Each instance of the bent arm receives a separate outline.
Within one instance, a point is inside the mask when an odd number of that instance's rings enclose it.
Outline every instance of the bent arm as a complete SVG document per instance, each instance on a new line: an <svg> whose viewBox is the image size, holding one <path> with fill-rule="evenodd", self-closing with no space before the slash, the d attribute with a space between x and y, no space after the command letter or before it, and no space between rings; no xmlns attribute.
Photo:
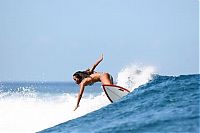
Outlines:
<svg viewBox="0 0 200 133"><path fill-rule="evenodd" d="M99 58L95 64L94 64L90 70L90 73L93 73L98 64L103 60L103 53L100 58L100 60Z"/></svg>

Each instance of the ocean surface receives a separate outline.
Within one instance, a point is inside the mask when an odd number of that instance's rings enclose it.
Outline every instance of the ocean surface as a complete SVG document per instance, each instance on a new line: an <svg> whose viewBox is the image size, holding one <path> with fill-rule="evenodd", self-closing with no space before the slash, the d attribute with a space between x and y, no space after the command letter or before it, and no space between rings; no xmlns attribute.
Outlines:
<svg viewBox="0 0 200 133"><path fill-rule="evenodd" d="M139 68L135 66L130 66L118 72L118 76L116 79L116 84L130 89L131 93L116 102L111 104L101 89L101 84L95 84L92 86L86 86L82 100L81 98L80 107L75 111L73 111L77 101L77 94L79 91L79 86L71 82L0 82L0 132L3 133L31 133L35 132L44 133L121 133L143 133L150 132L169 133L167 132L180 133L184 132L191 133L199 133L199 122L200 118L199 109L199 94L200 74L173 76L162 76L155 73L153 67L147 67Z"/></svg>

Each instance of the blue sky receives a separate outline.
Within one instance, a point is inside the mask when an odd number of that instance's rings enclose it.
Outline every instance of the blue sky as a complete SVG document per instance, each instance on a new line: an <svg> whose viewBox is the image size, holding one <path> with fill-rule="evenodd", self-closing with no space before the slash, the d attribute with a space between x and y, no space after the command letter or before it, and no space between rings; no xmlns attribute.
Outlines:
<svg viewBox="0 0 200 133"><path fill-rule="evenodd" d="M0 0L0 67L0 81L71 81L72 74L77 70L81 70L90 67L103 52L105 60L98 66L97 71L108 71L116 77L117 73L125 66L131 63L141 63L145 65L149 65L154 66L158 69L158 73L162 75L174 75L198 73L199 65L199 10L199 0L104 0L16 0Z"/></svg>

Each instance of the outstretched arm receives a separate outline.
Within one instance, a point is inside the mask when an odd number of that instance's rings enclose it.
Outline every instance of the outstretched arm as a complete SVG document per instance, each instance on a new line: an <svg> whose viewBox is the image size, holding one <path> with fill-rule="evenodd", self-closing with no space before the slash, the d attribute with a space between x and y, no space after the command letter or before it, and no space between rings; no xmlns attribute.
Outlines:
<svg viewBox="0 0 200 133"><path fill-rule="evenodd" d="M90 73L93 73L98 64L103 60L103 53L101 56L97 61L92 67L90 70Z"/></svg>
<svg viewBox="0 0 200 133"><path fill-rule="evenodd" d="M77 104L74 110L75 111L79 106L80 101L82 97L82 95L84 91L84 85L82 84L80 84L80 91L78 95Z"/></svg>
<svg viewBox="0 0 200 133"><path fill-rule="evenodd" d="M80 101L82 97L82 95L84 91L85 85L87 84L88 80L89 79L87 79L83 80L80 84L80 90L78 95L77 104L74 110L75 111L79 106Z"/></svg>

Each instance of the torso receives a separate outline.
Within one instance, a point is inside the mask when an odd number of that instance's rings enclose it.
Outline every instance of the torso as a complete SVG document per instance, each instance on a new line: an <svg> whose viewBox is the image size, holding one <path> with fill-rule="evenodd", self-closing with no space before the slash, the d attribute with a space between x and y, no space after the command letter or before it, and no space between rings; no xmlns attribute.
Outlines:
<svg viewBox="0 0 200 133"><path fill-rule="evenodd" d="M110 78L110 77L109 73L105 73L98 72L91 74L89 77L85 78L86 82L86 85L90 85L96 82L101 82L103 84L113 84L113 82Z"/></svg>
<svg viewBox="0 0 200 133"><path fill-rule="evenodd" d="M97 72L92 74L88 77L84 79L87 80L87 85L90 85L96 82L100 82L101 81L100 78L100 73Z"/></svg>
<svg viewBox="0 0 200 133"><path fill-rule="evenodd" d="M92 81L95 82L99 82L100 80L100 73L97 72L90 75Z"/></svg>

